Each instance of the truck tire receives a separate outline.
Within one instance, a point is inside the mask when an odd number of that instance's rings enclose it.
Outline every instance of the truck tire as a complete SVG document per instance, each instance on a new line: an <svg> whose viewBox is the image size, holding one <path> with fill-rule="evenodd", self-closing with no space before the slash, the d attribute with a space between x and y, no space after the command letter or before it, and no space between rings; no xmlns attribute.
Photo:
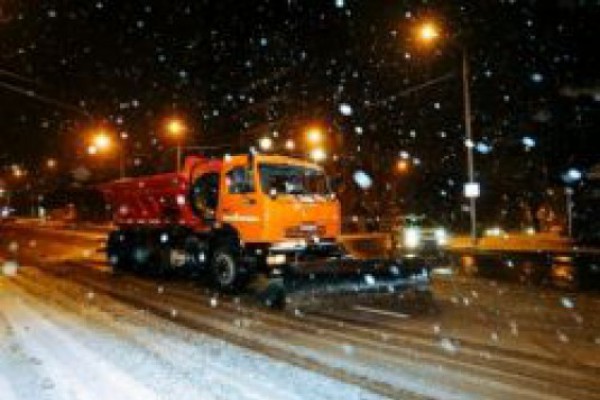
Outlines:
<svg viewBox="0 0 600 400"><path fill-rule="evenodd" d="M184 242L184 251L185 251L187 260L184 268L187 273L194 277L201 276L202 272L206 272L206 267L208 263L207 257L208 251L207 244L195 236L188 236Z"/></svg>
<svg viewBox="0 0 600 400"><path fill-rule="evenodd" d="M144 233L133 233L131 239L131 243L129 247L129 253L130 253L132 269L136 274L145 275L149 274L151 266L150 262L152 254L152 249L151 244Z"/></svg>
<svg viewBox="0 0 600 400"><path fill-rule="evenodd" d="M232 293L238 292L244 287L247 280L247 274L240 266L239 259L233 246L229 245L224 245L217 248L212 255L210 267L212 280L215 285L220 291Z"/></svg>
<svg viewBox="0 0 600 400"><path fill-rule="evenodd" d="M155 277L168 278L173 275L174 271L171 261L171 248L167 246L156 245L153 249L149 264L149 273Z"/></svg>

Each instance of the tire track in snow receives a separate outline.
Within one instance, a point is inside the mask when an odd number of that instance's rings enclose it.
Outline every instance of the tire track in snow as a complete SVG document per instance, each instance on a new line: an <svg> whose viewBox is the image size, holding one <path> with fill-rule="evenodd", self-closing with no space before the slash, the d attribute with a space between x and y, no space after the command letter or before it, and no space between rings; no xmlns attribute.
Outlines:
<svg viewBox="0 0 600 400"><path fill-rule="evenodd" d="M173 327L165 334L155 330L149 331L146 326L149 321L139 321L139 326L135 328L120 324L120 330L126 331L128 340L148 349L185 375L194 376L194 380L199 384L206 383L224 390L214 390L215 396L210 398L262 400L268 398L288 400L298 400L306 398L338 399L340 395L345 399L380 399L382 398L359 387L353 387L342 382L338 382L310 371L305 371L278 361L269 360L265 356L251 353L247 350L235 348L233 352L228 352L233 346L221 340L204 336L204 340L197 342L193 345L173 338ZM48 285L61 288L52 294L52 298L64 291L73 296L73 290L67 291L65 287L67 280L50 280L39 273L25 280L21 279L19 284L34 295L44 295L43 286ZM207 349L207 342L213 343L204 354L201 364L194 354L198 355L198 347ZM286 384L291 375L296 381L291 384ZM73 298L85 298L85 291ZM171 322L160 319L164 324L176 325ZM198 368L207 368L212 369L205 373ZM198 336L196 332L186 332ZM135 315L142 315L128 310ZM216 341L220 346L213 346ZM298 394L294 393L293 389L297 390Z"/></svg>
<svg viewBox="0 0 600 400"><path fill-rule="evenodd" d="M3 298L0 307L4 309L5 317L14 331L15 338L26 353L40 360L40 367L51 382L47 382L56 388L55 392L59 399L97 400L96 399L150 400L159 399L154 393L132 379L125 372L110 364L104 359L75 340L52 322L44 315L36 311L35 306L26 303L22 297Z"/></svg>

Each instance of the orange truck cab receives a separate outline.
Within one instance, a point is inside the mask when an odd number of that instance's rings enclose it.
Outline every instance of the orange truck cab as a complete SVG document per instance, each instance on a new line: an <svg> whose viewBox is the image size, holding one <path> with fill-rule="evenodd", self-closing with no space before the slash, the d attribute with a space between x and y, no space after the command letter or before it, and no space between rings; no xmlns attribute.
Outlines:
<svg viewBox="0 0 600 400"><path fill-rule="evenodd" d="M115 223L118 228L109 235L107 249L109 260L115 269L159 273L168 273L180 270L199 274L206 271L219 289L227 291L242 290L259 272L277 280L289 274L306 276L346 274L401 275L395 260L355 260L338 241L341 226L340 205L321 166L293 157L250 153L214 158L199 156L188 156L181 171L137 178L125 178L100 186L112 209Z"/></svg>
<svg viewBox="0 0 600 400"><path fill-rule="evenodd" d="M216 209L216 220L223 224L229 224L236 230L243 241L249 243L263 243L288 245L305 244L306 240L334 240L340 233L340 203L330 189L326 176L320 166L289 157L264 155L256 155L252 165L248 165L248 156L236 156L226 158L223 163L221 174L218 203Z"/></svg>

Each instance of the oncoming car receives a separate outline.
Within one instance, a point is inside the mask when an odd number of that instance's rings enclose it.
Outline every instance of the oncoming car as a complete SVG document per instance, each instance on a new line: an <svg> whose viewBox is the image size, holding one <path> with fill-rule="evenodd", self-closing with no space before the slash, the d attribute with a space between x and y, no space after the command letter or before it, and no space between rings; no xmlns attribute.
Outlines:
<svg viewBox="0 0 600 400"><path fill-rule="evenodd" d="M436 223L424 216L418 215L408 215L400 218L397 228L394 229L394 237L397 250L404 254L424 257L433 261L442 262L446 257L446 249L448 244L449 236L448 231L441 225Z"/></svg>

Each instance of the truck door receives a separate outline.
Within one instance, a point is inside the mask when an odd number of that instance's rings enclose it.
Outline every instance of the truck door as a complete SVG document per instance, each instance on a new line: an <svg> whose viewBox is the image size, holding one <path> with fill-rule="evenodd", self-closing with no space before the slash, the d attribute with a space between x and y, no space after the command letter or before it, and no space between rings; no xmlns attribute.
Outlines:
<svg viewBox="0 0 600 400"><path fill-rule="evenodd" d="M220 220L224 223L228 223L236 228L244 241L254 241L260 238L261 218L256 190L255 175L253 169L243 165L237 165L224 170L224 178L221 190L221 201L220 206L221 216Z"/></svg>
<svg viewBox="0 0 600 400"><path fill-rule="evenodd" d="M205 172L194 179L191 189L191 206L196 215L205 222L211 222L215 220L219 199L219 172Z"/></svg>

